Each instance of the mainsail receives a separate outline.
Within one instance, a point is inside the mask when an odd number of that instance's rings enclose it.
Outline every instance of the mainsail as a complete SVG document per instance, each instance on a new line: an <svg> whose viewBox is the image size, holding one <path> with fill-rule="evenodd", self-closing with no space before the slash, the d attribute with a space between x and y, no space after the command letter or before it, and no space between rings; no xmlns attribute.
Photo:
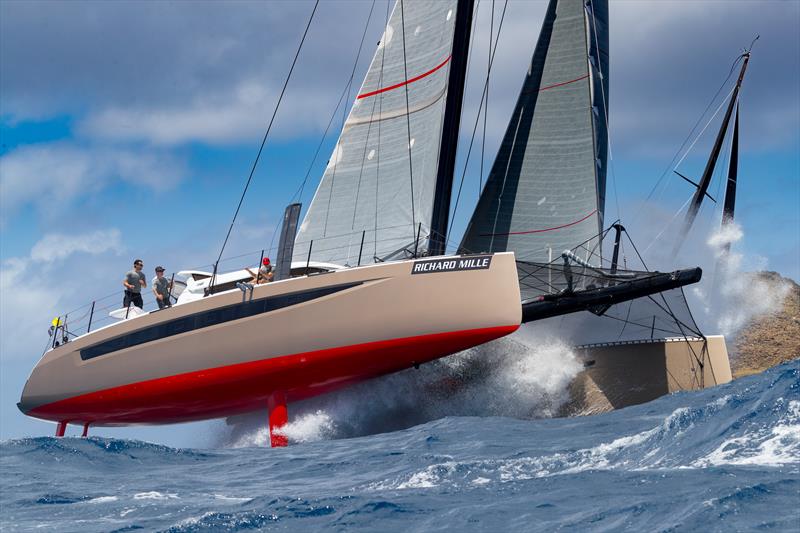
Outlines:
<svg viewBox="0 0 800 533"><path fill-rule="evenodd" d="M608 86L608 0L551 0L523 87L488 179L460 246L461 252L490 252L512 250L521 260L547 262L559 257L562 251L583 244L587 255L599 254L599 235L602 229L606 177Z"/></svg>
<svg viewBox="0 0 800 533"><path fill-rule="evenodd" d="M469 32L472 2L453 0L397 0L364 80L297 236L294 259L299 261L311 260L353 265L360 263L390 259L409 249L424 253L431 230L443 133L449 101L448 80L452 69L466 62L466 57L454 57L453 47L457 26ZM460 5L464 13L456 13Z"/></svg>

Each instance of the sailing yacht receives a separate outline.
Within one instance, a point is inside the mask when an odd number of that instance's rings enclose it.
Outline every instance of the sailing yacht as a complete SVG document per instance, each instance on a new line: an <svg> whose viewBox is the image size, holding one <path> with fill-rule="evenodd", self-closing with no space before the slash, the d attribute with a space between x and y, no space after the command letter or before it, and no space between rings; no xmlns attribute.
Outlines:
<svg viewBox="0 0 800 533"><path fill-rule="evenodd" d="M173 307L132 317L126 310L122 321L52 345L35 367L24 388L19 408L27 415L58 422L56 435L63 435L68 424L91 426L170 423L213 418L260 410L268 412L272 446L287 444L279 430L287 421L287 404L362 380L416 366L511 333L524 321L600 308L698 281L700 269L661 273L625 271L591 264L600 247L605 185L607 74L607 1L552 0L525 84L492 172L457 254L445 256L454 168L474 6L474 0L399 0L395 5L314 196L300 225L300 204L287 206L280 238L275 281L254 285L246 269L227 273L183 271L186 286ZM585 254L569 250L582 243ZM531 279L547 280L533 288Z"/></svg>
<svg viewBox="0 0 800 533"><path fill-rule="evenodd" d="M227 416L255 410L268 410L273 446L287 443L275 430L287 421L286 404L365 379L409 368L513 332L520 324L519 286L513 253L445 256L441 228L446 226L473 6L472 2L407 0L396 5L311 205L295 237L299 207L286 210L275 282L254 285L245 271L226 273L185 271L186 287L173 307L139 315L87 333L46 351L24 386L19 407L26 415L58 422L56 434L63 436L67 423L88 426L170 423Z"/></svg>

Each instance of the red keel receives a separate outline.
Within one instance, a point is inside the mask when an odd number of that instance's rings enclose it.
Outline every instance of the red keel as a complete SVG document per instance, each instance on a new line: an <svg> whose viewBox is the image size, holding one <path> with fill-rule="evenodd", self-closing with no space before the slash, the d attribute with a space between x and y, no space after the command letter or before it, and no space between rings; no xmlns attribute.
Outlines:
<svg viewBox="0 0 800 533"><path fill-rule="evenodd" d="M59 421L57 425L55 437L64 437L66 428L67 426L67 422L65 421Z"/></svg>
<svg viewBox="0 0 800 533"><path fill-rule="evenodd" d="M277 391L270 395L268 400L269 422L270 441L271 447L286 447L288 444L288 438L278 432L288 423L288 415L286 403L286 395L281 391Z"/></svg>

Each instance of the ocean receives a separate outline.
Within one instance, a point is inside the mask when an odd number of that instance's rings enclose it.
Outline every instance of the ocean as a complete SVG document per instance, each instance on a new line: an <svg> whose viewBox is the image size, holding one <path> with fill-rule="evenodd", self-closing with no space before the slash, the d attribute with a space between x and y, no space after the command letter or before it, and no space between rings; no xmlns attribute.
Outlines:
<svg viewBox="0 0 800 533"><path fill-rule="evenodd" d="M595 416L530 420L492 416L445 417L405 429L351 438L334 438L299 443L283 449L256 448L179 449L133 440L35 437L0 442L0 528L4 531L160 531L183 532L256 530L303 531L407 531L693 531L800 530L800 359L713 389L673 394L649 403Z"/></svg>

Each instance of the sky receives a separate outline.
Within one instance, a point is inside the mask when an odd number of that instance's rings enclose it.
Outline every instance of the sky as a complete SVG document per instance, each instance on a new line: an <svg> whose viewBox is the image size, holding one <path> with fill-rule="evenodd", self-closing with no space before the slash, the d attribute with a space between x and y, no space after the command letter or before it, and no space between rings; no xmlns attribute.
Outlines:
<svg viewBox="0 0 800 533"><path fill-rule="evenodd" d="M43 351L51 318L103 296L119 297L122 276L136 257L143 258L147 275L159 263L169 271L208 266L216 258L313 4L307 1L81 2L0 0L0 439L52 434L53 425L23 417L15 407L27 375ZM610 1L610 158L606 220L621 218L633 237L653 245L653 211L671 216L692 193L691 186L671 174L673 158L729 72L733 60L759 34L741 94L740 166L736 216L746 235L737 246L762 259L760 266L800 280L800 2L796 1ZM262 249L270 247L276 222L308 173L301 201L307 206L337 138L336 119L314 164L311 160L333 113L340 118L339 96L347 88L352 100L382 32L387 0L377 0L370 20L371 1L322 1L226 250L229 269L256 263ZM511 0L508 5L491 79L484 160L490 167L526 71L547 5L544 1ZM478 9L461 125L473 124L487 60L491 0L481 0ZM185 446L207 443L214 426L205 422L168 430L161 428L98 429L95 434L141 438ZM459 236L478 197L480 156L474 156L466 169L464 196L454 217L454 234ZM677 168L684 174L699 177L718 126L719 114ZM713 225L719 216L711 203L702 212L699 232ZM462 127L456 181L460 181L469 127ZM351 88L348 84L364 28L367 35ZM496 0L495 26L504 2Z"/></svg>

